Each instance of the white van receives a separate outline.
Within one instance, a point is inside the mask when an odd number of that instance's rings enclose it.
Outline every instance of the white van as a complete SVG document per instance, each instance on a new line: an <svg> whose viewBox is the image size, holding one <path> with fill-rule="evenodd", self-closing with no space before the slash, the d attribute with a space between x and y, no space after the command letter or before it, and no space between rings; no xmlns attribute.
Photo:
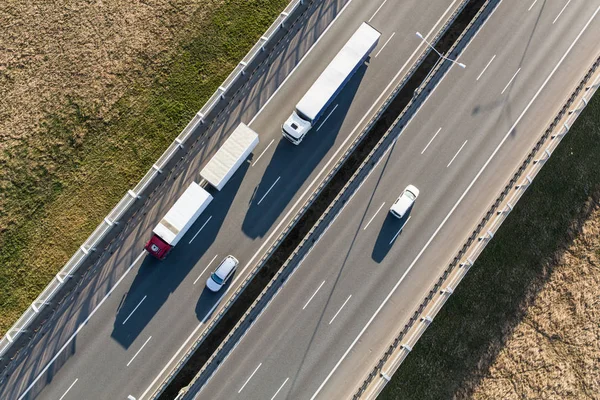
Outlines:
<svg viewBox="0 0 600 400"><path fill-rule="evenodd" d="M390 213L396 217L400 219L404 217L405 213L412 207L419 194L419 190L413 185L408 185L401 194L396 200L393 204L390 209Z"/></svg>
<svg viewBox="0 0 600 400"><path fill-rule="evenodd" d="M212 291L215 292L219 291L227 282L233 275L239 263L239 262L234 256L228 255L219 265L213 272L207 280L206 285L207 288Z"/></svg>

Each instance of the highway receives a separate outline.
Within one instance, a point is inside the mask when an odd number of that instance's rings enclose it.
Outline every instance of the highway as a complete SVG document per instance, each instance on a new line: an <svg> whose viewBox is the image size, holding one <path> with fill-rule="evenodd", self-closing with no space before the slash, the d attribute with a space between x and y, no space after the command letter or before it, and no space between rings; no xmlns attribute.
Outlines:
<svg viewBox="0 0 600 400"><path fill-rule="evenodd" d="M271 302L195 397L199 399L349 399L422 301L559 110L600 52L600 1L537 1L503 0L458 59L467 69L452 67L399 135L397 140L360 186ZM399 220L389 215L389 208L408 183L417 186L421 192L410 214ZM416 45L419 38L406 40Z"/></svg>
<svg viewBox="0 0 600 400"><path fill-rule="evenodd" d="M289 37L274 51L270 61L255 73L249 84L234 97L228 110L211 126L209 138L196 144L163 184L146 199L141 209L68 298L57 306L57 311L12 362L0 383L1 399L146 399L161 382L256 263L310 195L408 70L425 46L413 38L417 29L431 39L462 2L458 0L435 1L424 6L420 0L402 1L330 0L315 3ZM153 228L192 180L198 181L201 168L240 121L248 123L261 137L250 161L241 167L167 259L160 262L146 255L142 249ZM361 23L369 20L383 34L367 65L361 67L339 96L323 120L298 148L281 137L281 125L308 88ZM217 295L205 290L204 283L217 262L231 253L242 262L233 281Z"/></svg>

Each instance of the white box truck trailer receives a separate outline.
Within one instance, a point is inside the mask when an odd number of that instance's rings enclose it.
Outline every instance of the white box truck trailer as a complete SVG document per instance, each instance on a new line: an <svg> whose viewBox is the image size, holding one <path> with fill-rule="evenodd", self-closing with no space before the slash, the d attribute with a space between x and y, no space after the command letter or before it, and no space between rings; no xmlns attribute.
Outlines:
<svg viewBox="0 0 600 400"><path fill-rule="evenodd" d="M364 21L361 25L318 78L298 103L293 113L282 126L282 135L296 145L300 143L306 134L312 127L356 71L363 63L377 44L381 34Z"/></svg>
<svg viewBox="0 0 600 400"><path fill-rule="evenodd" d="M234 131L208 163L201 171L201 176L218 190L221 190L239 167L250 154L259 142L258 134L246 125L241 122Z"/></svg>
<svg viewBox="0 0 600 400"><path fill-rule="evenodd" d="M172 249L180 240L214 198L207 191L193 181L186 190L170 209L153 231L153 235L146 245L145 248L150 254L159 259L164 259Z"/></svg>

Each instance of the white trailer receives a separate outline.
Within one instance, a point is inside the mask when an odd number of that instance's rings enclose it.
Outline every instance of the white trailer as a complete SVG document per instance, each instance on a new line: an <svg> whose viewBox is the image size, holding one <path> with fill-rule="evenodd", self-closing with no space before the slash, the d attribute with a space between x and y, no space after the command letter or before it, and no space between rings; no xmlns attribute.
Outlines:
<svg viewBox="0 0 600 400"><path fill-rule="evenodd" d="M201 171L201 176L218 190L221 190L239 167L250 154L259 142L258 134L246 125L244 123L240 123L230 136L208 163Z"/></svg>
<svg viewBox="0 0 600 400"><path fill-rule="evenodd" d="M304 137L356 71L363 63L377 44L381 34L364 21L361 25L318 78L299 102L294 111L282 127L283 136L297 146Z"/></svg>
<svg viewBox="0 0 600 400"><path fill-rule="evenodd" d="M214 198L207 191L193 181L186 190L170 209L153 231L153 236L148 242L145 247L148 252L159 259L164 259L170 251L181 239Z"/></svg>

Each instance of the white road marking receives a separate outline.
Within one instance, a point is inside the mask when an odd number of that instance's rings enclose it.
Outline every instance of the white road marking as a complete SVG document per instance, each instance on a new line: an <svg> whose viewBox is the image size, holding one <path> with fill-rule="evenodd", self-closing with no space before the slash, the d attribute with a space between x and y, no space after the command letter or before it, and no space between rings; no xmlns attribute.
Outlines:
<svg viewBox="0 0 600 400"><path fill-rule="evenodd" d="M407 269L385 298L377 309L372 315L366 324L338 361L322 383L313 395L310 400L314 400L353 348L384 307L408 274L434 239L461 202L468 193L508 138L513 130L521 120L536 99L552 77L593 20L600 10L600 5L593 14L556 65L522 112L497 146L486 162L481 168L472 181L455 204Z"/></svg>
<svg viewBox="0 0 600 400"><path fill-rule="evenodd" d="M291 214L303 200L309 192L312 192L312 188L333 161L336 160L337 155L344 149L346 144L353 136L356 130L360 128L366 118L370 115L372 111L411 61L424 43L421 41L396 74L356 125L355 127L325 165L282 219L268 237L245 265L243 269L236 275L229 288L235 287L236 282L243 276L245 271L251 266L255 259L262 251L265 246L271 242L272 237L276 235L281 227L288 219ZM180 347L142 394L138 400L142 400L152 389L152 388L194 336L227 294L229 289L222 294L222 295ZM429 36L441 22L445 16L458 0L454 0L437 20L426 36ZM324 34L337 18L353 0L349 0L340 12L325 31ZM266 103L259 112L266 106ZM314 48L314 44L309 51ZM249 124L256 118L255 117Z"/></svg>
<svg viewBox="0 0 600 400"><path fill-rule="evenodd" d="M200 278L206 271L209 267L215 260L218 255L215 255L213 258L207 265L199 275L193 283L194 286Z"/></svg>
<svg viewBox="0 0 600 400"><path fill-rule="evenodd" d="M320 129L323 125L329 118L338 106L340 104L336 104L335 106L327 116L318 127L316 131L319 131Z"/></svg>
<svg viewBox="0 0 600 400"><path fill-rule="evenodd" d="M251 125L264 109L270 102L293 74L312 51L320 41L325 36L329 29L333 26L335 22L344 12L353 0L349 0L340 11L329 24L322 33L313 44L306 53L300 60L296 66L292 69L288 75L282 82L265 103L258 111L254 117L250 121L247 125Z"/></svg>
<svg viewBox="0 0 600 400"><path fill-rule="evenodd" d="M436 132L422 151L421 154L422 155L433 141L439 133L440 132L442 128L440 127Z"/></svg>
<svg viewBox="0 0 600 400"><path fill-rule="evenodd" d="M128 367L134 360L137 356L142 350L150 340L152 337L153 336L149 336L149 337L135 354L127 364L126 366Z"/></svg>
<svg viewBox="0 0 600 400"><path fill-rule="evenodd" d="M25 390L17 400L22 400L33 387L41 377L50 367L56 360L64 350L72 341L81 330L102 305L128 274L135 265L146 252L144 250L129 267L121 277L96 306L88 316L79 326L76 331L72 334L66 342L59 350L57 353L49 362L37 376L33 381Z"/></svg>
<svg viewBox="0 0 600 400"><path fill-rule="evenodd" d="M491 63L492 63L496 56L496 54L493 55L493 56L481 72L476 79L476 81L478 81L487 69Z"/></svg>
<svg viewBox="0 0 600 400"><path fill-rule="evenodd" d="M303 307L302 310L304 310L315 296L317 293L321 288L324 285L325 281L325 279L319 286Z"/></svg>
<svg viewBox="0 0 600 400"><path fill-rule="evenodd" d="M528 11L530 11L536 3L537 1L538 0L534 0L533 2L528 9Z"/></svg>
<svg viewBox="0 0 600 400"><path fill-rule="evenodd" d="M200 232L207 224L212 218L212 214L201 227L198 231L193 237L190 241L189 244L191 244L193 240L197 237Z"/></svg>
<svg viewBox="0 0 600 400"><path fill-rule="evenodd" d="M272 397L271 400L274 400L275 398L282 389L289 379L289 377L285 379L285 380L279 388Z"/></svg>
<svg viewBox="0 0 600 400"><path fill-rule="evenodd" d="M334 321L337 316L341 311L350 299L352 295L349 295L345 302L344 302L340 308L333 317L330 321L329 324L330 324Z"/></svg>
<svg viewBox="0 0 600 400"><path fill-rule="evenodd" d="M515 78L517 74L518 74L521 69L522 68L518 68L517 70L510 80L504 88L501 93L502 94L504 93Z"/></svg>
<svg viewBox="0 0 600 400"><path fill-rule="evenodd" d="M64 398L67 394L72 388L76 383L78 381L78 377L69 387L60 398L59 400L63 400Z"/></svg>
<svg viewBox="0 0 600 400"><path fill-rule="evenodd" d="M462 146L461 146L457 152L448 164L447 167L448 168L452 163L461 151L468 141L469 140L465 140L465 141Z"/></svg>
<svg viewBox="0 0 600 400"><path fill-rule="evenodd" d="M127 399L130 400L136 400L136 398L134 396L130 395L128 395Z"/></svg>
<svg viewBox="0 0 600 400"><path fill-rule="evenodd" d="M261 205L260 204L269 193L275 185L280 179L280 175L267 191L258 202L257 205Z"/></svg>
<svg viewBox="0 0 600 400"><path fill-rule="evenodd" d="M378 58L377 57L385 47L388 43L393 37L395 34L395 32L394 31L391 35L381 48L376 54L374 58Z"/></svg>
<svg viewBox="0 0 600 400"><path fill-rule="evenodd" d="M557 16L552 23L552 24L556 24L555 23L559 18L571 1L572 0L568 0L567 2L561 10Z"/></svg>
<svg viewBox="0 0 600 400"><path fill-rule="evenodd" d="M262 363L259 363L259 364L254 371L248 378L246 381L239 390L238 393L238 394L241 393L241 392L251 379L258 370L261 367Z"/></svg>
<svg viewBox="0 0 600 400"><path fill-rule="evenodd" d="M124 325L133 314L138 308L146 298L147 296L146 294L142 299L123 322L122 325Z"/></svg>
<svg viewBox="0 0 600 400"><path fill-rule="evenodd" d="M252 167L256 165L256 164L269 148L271 146L275 139L272 139L270 143L269 143L265 149L255 161L252 165Z"/></svg>
<svg viewBox="0 0 600 400"><path fill-rule="evenodd" d="M364 230L368 229L367 228L385 204L385 202L382 203L382 204L372 217L368 222L363 229Z"/></svg>
<svg viewBox="0 0 600 400"><path fill-rule="evenodd" d="M394 236L389 243L390 244L391 244L395 241L397 237L404 228L408 222L411 218L411 216L410 215L407 219Z"/></svg>
<svg viewBox="0 0 600 400"><path fill-rule="evenodd" d="M384 5L387 1L388 0L384 0L380 6L379 6L375 12L367 22L371 22L371 21Z"/></svg>

